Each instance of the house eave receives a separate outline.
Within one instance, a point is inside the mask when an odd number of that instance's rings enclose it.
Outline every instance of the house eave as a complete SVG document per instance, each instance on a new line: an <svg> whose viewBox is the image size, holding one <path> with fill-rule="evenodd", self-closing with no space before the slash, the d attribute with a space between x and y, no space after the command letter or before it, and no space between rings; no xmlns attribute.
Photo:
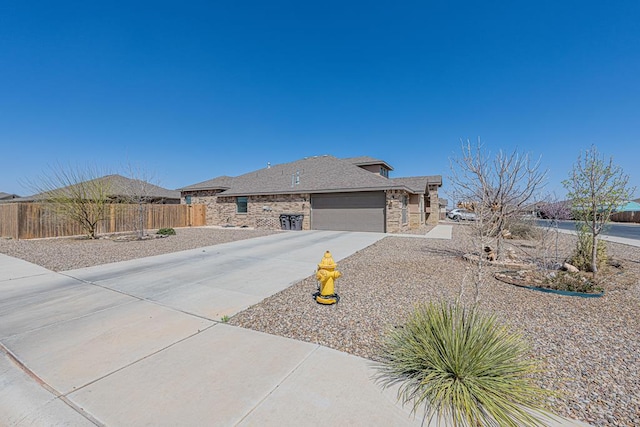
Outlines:
<svg viewBox="0 0 640 427"><path fill-rule="evenodd" d="M309 194L332 193L343 193L366 192L380 191L399 190L403 190L413 194L424 194L422 193L418 193L405 186L387 186L383 187L371 187L349 188L306 189L299 189L293 188L290 190L262 192L257 191L241 192L223 192L218 194L219 197L255 196L281 195L292 194Z"/></svg>

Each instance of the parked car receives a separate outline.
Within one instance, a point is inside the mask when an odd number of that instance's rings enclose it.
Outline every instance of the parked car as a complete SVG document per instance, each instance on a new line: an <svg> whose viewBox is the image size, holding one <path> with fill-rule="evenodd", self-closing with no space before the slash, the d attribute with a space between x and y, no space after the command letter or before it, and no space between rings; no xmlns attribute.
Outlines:
<svg viewBox="0 0 640 427"><path fill-rule="evenodd" d="M465 220L469 220L472 221L476 220L476 215L475 213L465 209L457 208L458 209L454 209L447 213L447 217L455 221Z"/></svg>

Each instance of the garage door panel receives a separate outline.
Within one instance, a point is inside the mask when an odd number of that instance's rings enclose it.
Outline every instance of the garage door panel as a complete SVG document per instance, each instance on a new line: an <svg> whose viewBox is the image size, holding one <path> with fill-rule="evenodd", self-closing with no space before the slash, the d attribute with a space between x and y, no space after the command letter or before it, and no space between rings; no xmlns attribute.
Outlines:
<svg viewBox="0 0 640 427"><path fill-rule="evenodd" d="M311 199L312 209L312 228L318 230L370 231L385 232L385 192L356 192L357 193L322 194L312 195Z"/></svg>

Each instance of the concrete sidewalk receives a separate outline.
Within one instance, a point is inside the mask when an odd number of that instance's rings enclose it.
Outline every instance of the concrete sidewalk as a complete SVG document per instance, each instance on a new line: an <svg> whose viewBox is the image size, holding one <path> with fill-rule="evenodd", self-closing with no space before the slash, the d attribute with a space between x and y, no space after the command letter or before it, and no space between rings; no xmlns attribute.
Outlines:
<svg viewBox="0 0 640 427"><path fill-rule="evenodd" d="M453 227L452 225L438 224L431 230L426 234L425 238L436 239L442 239L451 240L452 236L452 231Z"/></svg>
<svg viewBox="0 0 640 427"><path fill-rule="evenodd" d="M599 237L601 240L606 241L623 244L631 246L640 247L640 240L636 239L625 238L613 236L603 235L601 234ZM558 229L558 232L566 234L578 235L576 231Z"/></svg>
<svg viewBox="0 0 640 427"><path fill-rule="evenodd" d="M430 239L434 239L451 240L452 236L452 232L453 226L445 224L439 224L425 234L404 234L388 233L387 236L392 237L417 238L423 239L425 238Z"/></svg>
<svg viewBox="0 0 640 427"><path fill-rule="evenodd" d="M189 251L59 273L55 273L1 254L0 294L0 396L0 425L20 426L43 425L107 425L111 426L164 425L260 426L343 425L418 426L422 422L396 403L395 390L383 390L371 379L374 372L370 361L324 347L236 327L219 322L222 315L231 315L313 273L325 250L331 250L337 261L383 238L385 234L332 232L290 232Z"/></svg>

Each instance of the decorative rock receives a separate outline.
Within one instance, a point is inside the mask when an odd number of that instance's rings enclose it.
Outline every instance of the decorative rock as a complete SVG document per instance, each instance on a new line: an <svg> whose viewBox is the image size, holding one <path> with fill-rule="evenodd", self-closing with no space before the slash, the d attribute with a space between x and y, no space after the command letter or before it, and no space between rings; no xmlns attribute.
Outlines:
<svg viewBox="0 0 640 427"><path fill-rule="evenodd" d="M507 259L514 261L519 259L515 252L516 251L512 248L507 248L505 252L506 252L506 255Z"/></svg>
<svg viewBox="0 0 640 427"><path fill-rule="evenodd" d="M575 273L579 272L579 269L576 267L566 262L564 262L562 267L564 268L562 269L571 273Z"/></svg>

